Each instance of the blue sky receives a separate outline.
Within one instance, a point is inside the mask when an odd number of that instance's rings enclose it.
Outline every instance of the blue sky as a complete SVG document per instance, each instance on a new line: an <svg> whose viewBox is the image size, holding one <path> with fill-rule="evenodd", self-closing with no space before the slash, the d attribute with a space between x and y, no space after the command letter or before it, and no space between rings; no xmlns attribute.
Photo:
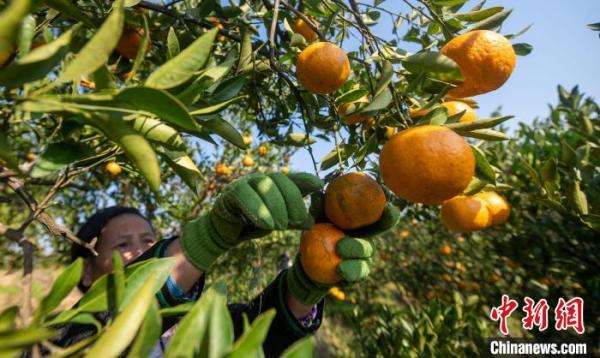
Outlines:
<svg viewBox="0 0 600 358"><path fill-rule="evenodd" d="M505 21L501 33L505 34L516 33L528 25L534 23L528 32L518 38L514 42L527 42L533 46L533 52L525 57L518 57L515 71L506 84L496 91L475 97L479 104L478 115L482 118L488 117L491 112L499 106L503 108L502 113L516 116L508 125L513 128L519 122L529 123L536 117L545 117L548 113L548 103L555 103L557 96L556 85L561 84L569 89L578 84L581 90L588 95L596 98L600 97L600 40L598 33L590 30L586 24L600 22L600 0L489 0L485 7L500 6L515 9L510 17ZM311 171L312 167L307 151L303 149L292 157L292 168L296 170ZM387 39L392 39L391 24L388 16L382 15L380 24L372 29L376 34ZM387 0L381 6L394 12L406 13L409 7L401 0ZM319 142L312 146L317 161L334 148L333 143ZM401 43L400 47L413 51L418 50L409 44ZM480 1L469 1L464 8L467 9ZM350 48L357 45L348 42L346 47Z"/></svg>

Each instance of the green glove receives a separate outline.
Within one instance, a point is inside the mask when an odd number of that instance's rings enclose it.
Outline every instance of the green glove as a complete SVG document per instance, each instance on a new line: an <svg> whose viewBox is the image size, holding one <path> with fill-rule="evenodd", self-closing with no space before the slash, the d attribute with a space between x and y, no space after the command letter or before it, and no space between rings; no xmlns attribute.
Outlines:
<svg viewBox="0 0 600 358"><path fill-rule="evenodd" d="M356 238L357 237L372 237L388 230L395 226L400 216L400 211L394 206L388 204L380 220L372 225L356 230L345 232L348 234L356 237L346 237L337 242L336 248L336 252L342 259L337 269L344 281L331 285L315 282L305 273L300 260L300 255L297 256L293 266L287 273L286 279L288 288L294 296L300 301L306 304L310 305L318 303L327 293L331 287L338 285L342 285L363 280L369 275L372 262L371 258L374 254L375 250L371 240ZM311 206L311 215L317 213L318 199L315 201L313 194Z"/></svg>
<svg viewBox="0 0 600 358"><path fill-rule="evenodd" d="M219 256L231 248L244 241L266 235L273 230L296 229L309 229L314 222L306 208L303 197L321 189L324 184L317 176L306 173L293 173L286 175L279 173L255 174L247 175L238 179L226 186L209 213L188 223L184 227L181 239L182 249L187 259L196 267L201 270L206 271Z"/></svg>

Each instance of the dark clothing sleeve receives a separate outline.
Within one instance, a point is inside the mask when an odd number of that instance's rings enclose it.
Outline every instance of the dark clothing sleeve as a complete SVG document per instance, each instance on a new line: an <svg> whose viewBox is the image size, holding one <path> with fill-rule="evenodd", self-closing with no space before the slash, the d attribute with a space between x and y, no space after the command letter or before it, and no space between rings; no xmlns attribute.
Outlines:
<svg viewBox="0 0 600 358"><path fill-rule="evenodd" d="M303 327L291 313L285 302L286 282L285 277L287 270L280 273L274 281L259 295L247 304L232 304L228 306L233 321L234 331L236 339L243 334L244 315L250 323L260 314L272 308L276 308L276 314L267 335L263 347L266 357L277 357L288 347L296 341L315 332L319 327L322 320L324 304L322 300L317 306L317 316L314 322L307 328ZM69 323L59 327L59 336L53 340L54 344L64 347L75 343L92 336L97 332L93 325L74 323ZM161 308L172 307L189 302L190 298L174 297L165 283L156 295ZM168 245L177 238L173 238L160 241L144 253L131 264L154 258L165 257ZM163 316L162 332L166 331L182 319L183 315ZM200 296L205 284L204 274L194 287L192 296L195 300ZM95 313L94 316L102 325L106 324L113 315L111 311Z"/></svg>
<svg viewBox="0 0 600 358"><path fill-rule="evenodd" d="M287 270L280 273L274 281L259 295L247 304L233 304L229 305L229 310L233 319L234 331L236 339L243 333L243 315L247 316L248 320L251 322L260 314L272 308L276 308L276 314L269 329L263 348L266 357L278 357L288 347L298 340L312 334L319 328L322 321L324 304L323 299L317 306L317 316L315 322L308 328L303 327L293 315L285 303L286 282L285 277Z"/></svg>

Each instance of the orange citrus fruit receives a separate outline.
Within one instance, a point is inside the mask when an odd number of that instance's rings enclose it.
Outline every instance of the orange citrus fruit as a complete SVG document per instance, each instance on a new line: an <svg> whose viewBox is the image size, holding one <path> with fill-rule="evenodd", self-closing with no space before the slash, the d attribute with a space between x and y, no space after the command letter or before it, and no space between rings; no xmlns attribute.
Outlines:
<svg viewBox="0 0 600 358"><path fill-rule="evenodd" d="M335 178L328 186L325 192L324 203L325 214L330 221L337 226L343 229L354 229L366 226L375 223L380 219L386 204L386 199L382 188L376 181L366 174L358 172L352 172Z"/></svg>
<svg viewBox="0 0 600 358"><path fill-rule="evenodd" d="M121 173L122 171L122 170L121 166L117 163L113 161L110 162L106 164L105 169L109 174L113 175L117 175Z"/></svg>
<svg viewBox="0 0 600 358"><path fill-rule="evenodd" d="M36 156L33 152L29 152L26 157L27 157L27 161L31 162L35 161L36 157Z"/></svg>
<svg viewBox="0 0 600 358"><path fill-rule="evenodd" d="M213 16L209 17L208 16L208 20L212 25L220 30L224 29L224 27L217 17L211 17ZM220 34L219 33L216 37L216 40L219 41L223 41L225 38L225 36Z"/></svg>
<svg viewBox="0 0 600 358"><path fill-rule="evenodd" d="M330 296L339 301L344 301L346 297L345 293L340 289L339 288L334 286L330 288L329 293Z"/></svg>
<svg viewBox="0 0 600 358"><path fill-rule="evenodd" d="M442 255L447 256L451 255L452 251L452 249L449 245L445 244L441 246L439 251Z"/></svg>
<svg viewBox="0 0 600 358"><path fill-rule="evenodd" d="M466 196L460 195L444 202L441 209L441 219L443 224L452 231L457 232L465 232L481 230L490 226L492 222L492 216L488 209L485 201L475 196Z"/></svg>
<svg viewBox="0 0 600 358"><path fill-rule="evenodd" d="M516 62L516 55L511 43L503 36L497 32L486 30L476 30L459 35L451 40L441 48L441 53L447 56L456 62L460 68L464 81L458 84L458 87L452 89L447 93L454 97L462 98L486 93L495 90L504 84L513 72Z"/></svg>
<svg viewBox="0 0 600 358"><path fill-rule="evenodd" d="M339 106L338 111L341 115L343 120L346 124L351 125L359 123L369 119L374 118L371 116L367 116L360 114L351 114L346 117L346 113L351 112L355 112L360 104L365 103L369 103L368 97L365 96L353 102L345 103Z"/></svg>
<svg viewBox="0 0 600 358"><path fill-rule="evenodd" d="M249 145L253 143L253 137L249 135L245 135L244 137L243 135L243 140L244 144Z"/></svg>
<svg viewBox="0 0 600 358"><path fill-rule="evenodd" d="M304 20L300 18L298 18L290 25L293 31L298 34L302 35L307 42L311 42L317 39L318 34L310 28ZM315 27L318 27L311 17L309 19Z"/></svg>
<svg viewBox="0 0 600 358"><path fill-rule="evenodd" d="M281 173L285 174L289 173L289 167L286 166L281 168Z"/></svg>
<svg viewBox="0 0 600 358"><path fill-rule="evenodd" d="M265 145L261 145L258 147L258 151L259 155L264 156L268 153L268 150L266 146Z"/></svg>
<svg viewBox="0 0 600 358"><path fill-rule="evenodd" d="M326 223L317 223L308 231L303 232L300 245L300 260L303 268L307 275L315 282L326 284L333 284L343 280L337 269L342 260L336 251L336 246L338 241L345 237L344 233L333 225Z"/></svg>
<svg viewBox="0 0 600 358"><path fill-rule="evenodd" d="M464 111L458 122L462 123L471 122L477 120L477 114L470 106L463 102L457 101L447 101L440 104L447 109L448 116L453 116L459 113Z"/></svg>
<svg viewBox="0 0 600 358"><path fill-rule="evenodd" d="M395 134L384 146L379 159L381 176L385 184L398 196L411 202L427 204L439 204L463 192L473 177L475 169L475 158L470 147L462 137L446 127L431 125L424 125L410 128Z"/></svg>
<svg viewBox="0 0 600 358"><path fill-rule="evenodd" d="M255 163L254 159L250 156L249 155L245 155L242 160L242 162L243 166L248 167L253 166Z"/></svg>
<svg viewBox="0 0 600 358"><path fill-rule="evenodd" d="M139 50L144 34L144 29L142 28L135 29L131 28L126 28L128 29L124 29L116 47L116 51L122 56L131 60L135 59ZM146 54L151 48L152 44L150 38L146 50Z"/></svg>
<svg viewBox="0 0 600 358"><path fill-rule="evenodd" d="M490 212L492 216L492 225L499 225L505 223L508 219L510 215L511 210L510 205L506 199L502 196L494 192L481 192L475 195L485 201Z"/></svg>
<svg viewBox="0 0 600 358"><path fill-rule="evenodd" d="M225 174L226 172L226 166L223 164L222 163L218 163L215 168L215 171L218 176L221 176Z"/></svg>
<svg viewBox="0 0 600 358"><path fill-rule="evenodd" d="M322 94L328 94L336 91L345 83L350 74L350 65L349 60L344 50L334 44L327 42L318 42L310 45L303 50L298 57L296 65L297 69L296 73L299 81L306 90L313 93Z"/></svg>

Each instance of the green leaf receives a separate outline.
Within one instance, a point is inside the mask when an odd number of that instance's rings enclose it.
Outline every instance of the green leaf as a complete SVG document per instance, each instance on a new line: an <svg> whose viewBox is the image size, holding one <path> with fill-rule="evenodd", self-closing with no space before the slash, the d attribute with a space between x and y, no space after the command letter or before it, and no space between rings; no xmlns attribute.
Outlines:
<svg viewBox="0 0 600 358"><path fill-rule="evenodd" d="M339 145L339 156L338 158L338 148L334 148L331 152L321 159L320 164L321 162L320 169L324 171L334 166L339 163L339 157L344 161L352 155L355 151L355 147L345 144Z"/></svg>
<svg viewBox="0 0 600 358"><path fill-rule="evenodd" d="M156 300L153 300L150 305L135 341L133 343L127 357L130 358L140 358L149 356L161 335L162 320Z"/></svg>
<svg viewBox="0 0 600 358"><path fill-rule="evenodd" d="M123 6L127 8L132 7L136 5L142 1L140 0L125 0L124 4L125 5Z"/></svg>
<svg viewBox="0 0 600 358"><path fill-rule="evenodd" d="M155 292L159 290L168 277L175 262L173 258L164 258L160 259L151 259L125 267L125 279L126 287L122 304L127 305L134 293L148 280L152 273L156 273ZM113 294L108 281L108 276L105 275L98 279L94 283L81 300L77 309L79 312L99 312L104 311L110 308L110 301Z"/></svg>
<svg viewBox="0 0 600 358"><path fill-rule="evenodd" d="M164 159L175 172L192 190L197 195L198 185L203 176L202 174L193 161L185 152L178 152L166 151L165 153L161 153Z"/></svg>
<svg viewBox="0 0 600 358"><path fill-rule="evenodd" d="M386 90L388 86L391 81L393 74L393 66L390 61L384 60L382 64L381 76L379 78L375 87L374 93L373 97L375 98L385 90Z"/></svg>
<svg viewBox="0 0 600 358"><path fill-rule="evenodd" d="M113 271L109 277L110 281L109 282L113 287L114 297L113 301L115 305L116 310L119 311L123 308L122 303L124 295L125 289L125 278L124 273L123 262L120 254L116 249L112 255L113 267Z"/></svg>
<svg viewBox="0 0 600 358"><path fill-rule="evenodd" d="M55 280L49 293L43 298L34 315L34 320L39 322L41 318L42 318L56 308L62 301L77 285L81 278L83 271L83 262L82 258L79 258L65 268L61 274Z"/></svg>
<svg viewBox="0 0 600 358"><path fill-rule="evenodd" d="M276 313L274 309L269 309L269 310L261 314L253 321L249 330L245 332L236 342L229 358L257 357L262 351L262 345L266 337L272 321Z"/></svg>
<svg viewBox="0 0 600 358"><path fill-rule="evenodd" d="M9 168L16 169L18 168L18 160L15 154L15 150L12 147L8 141L8 138L5 132L1 131L0 134L0 159L6 161Z"/></svg>
<svg viewBox="0 0 600 358"><path fill-rule="evenodd" d="M94 21L86 14L81 12L79 8L75 4L75 3L69 0L44 0L44 2L50 7L58 11L65 16L76 20L81 22L90 28L96 28Z"/></svg>
<svg viewBox="0 0 600 358"><path fill-rule="evenodd" d="M146 180L153 192L157 193L161 183L159 163L154 150L144 137L129 126L121 117L114 115L108 115L101 113L96 113L93 117L88 118L92 125L102 130L107 137L118 145L125 153Z"/></svg>
<svg viewBox="0 0 600 358"><path fill-rule="evenodd" d="M185 147L184 141L177 130L155 119L141 116L137 116L132 123L133 128L147 139L154 142L159 143L170 149L184 151Z"/></svg>
<svg viewBox="0 0 600 358"><path fill-rule="evenodd" d="M315 356L314 347L314 339L312 336L308 336L296 342L286 349L279 358L296 358L313 357Z"/></svg>
<svg viewBox="0 0 600 358"><path fill-rule="evenodd" d="M92 78L96 85L96 91L107 90L112 90L116 88L112 74L111 74L108 69L106 65L100 67L92 74Z"/></svg>
<svg viewBox="0 0 600 358"><path fill-rule="evenodd" d="M55 331L47 328L30 327L28 328L7 331L0 333L0 352L3 351L21 348L25 348L49 338L53 337L55 335Z"/></svg>
<svg viewBox="0 0 600 358"><path fill-rule="evenodd" d="M493 127L513 118L515 116L501 116L487 119L483 119L470 122L460 123L454 123L448 124L445 126L454 130L469 131L480 129L484 129Z"/></svg>
<svg viewBox="0 0 600 358"><path fill-rule="evenodd" d="M360 99L369 94L369 91L368 91L364 89L355 89L349 91L342 94L338 97L335 100L336 105L342 105L342 104L354 102Z"/></svg>
<svg viewBox="0 0 600 358"><path fill-rule="evenodd" d="M196 116L197 115L204 115L214 113L224 109L230 104L241 99L247 97L245 96L240 96L225 101L217 104L209 105L209 106L194 110L194 111L190 112L190 115Z"/></svg>
<svg viewBox="0 0 600 358"><path fill-rule="evenodd" d="M471 146L474 155L476 160L476 173L479 178L482 178L491 183L494 184L496 183L496 176L491 166L486 158L484 153L477 147Z"/></svg>
<svg viewBox="0 0 600 358"><path fill-rule="evenodd" d="M392 102L393 98L392 94L390 90L386 88L383 92L382 92L376 97L366 106L359 112L368 115L373 114L379 111L388 107L391 102Z"/></svg>
<svg viewBox="0 0 600 358"><path fill-rule="evenodd" d="M481 191L488 183L485 181L483 181L476 177L473 177L471 181L465 189L464 188L463 194L468 196L473 195Z"/></svg>
<svg viewBox="0 0 600 358"><path fill-rule="evenodd" d="M430 77L443 81L463 81L464 79L458 65L450 58L438 52L429 51L425 51L407 57L403 64L408 71L415 74L424 73Z"/></svg>
<svg viewBox="0 0 600 358"><path fill-rule="evenodd" d="M23 57L29 53L32 44L32 40L35 35L36 20L35 17L31 15L26 15L22 20L19 32L18 41L18 56L19 58Z"/></svg>
<svg viewBox="0 0 600 358"><path fill-rule="evenodd" d="M148 23L147 15L142 16L143 22L143 30L144 30L142 38L139 44L138 50L135 57L133 65L130 71L130 76L128 76L125 82L128 83L135 75L138 71L146 57L147 53L149 49L150 37L150 31Z"/></svg>
<svg viewBox="0 0 600 358"><path fill-rule="evenodd" d="M205 294L203 294L193 307L184 317L179 323L177 329L171 339L164 353L166 357L191 357L196 356L203 343L207 341L206 333L208 326L210 316L218 293L214 288L210 288ZM195 337L191 341L190 337Z"/></svg>
<svg viewBox="0 0 600 358"><path fill-rule="evenodd" d="M197 125L182 103L174 96L163 90L145 87L135 87L133 88L127 88L123 90L114 97L117 101L127 102L132 109L141 109L154 114L161 119L174 125L184 130L192 132L198 130Z"/></svg>
<svg viewBox="0 0 600 358"><path fill-rule="evenodd" d="M234 338L233 326L230 314L228 308L225 294L218 294L215 298L211 312L208 325L209 340L208 341L208 358L219 358L225 356L231 349Z"/></svg>
<svg viewBox="0 0 600 358"><path fill-rule="evenodd" d="M234 77L230 78L224 81L217 86L212 93L212 96L211 100L217 102L226 101L231 99L235 97L240 91L247 81L247 77L244 75Z"/></svg>
<svg viewBox="0 0 600 358"><path fill-rule="evenodd" d="M453 7L454 6L461 5L466 2L468 1L466 0L433 0L432 2L434 5L441 6Z"/></svg>
<svg viewBox="0 0 600 358"><path fill-rule="evenodd" d="M0 333L6 331L11 330L15 328L16 318L19 310L18 306L11 306L6 309L0 313Z"/></svg>
<svg viewBox="0 0 600 358"><path fill-rule="evenodd" d="M228 122L220 118L216 117L211 119L202 121L202 125L206 130L219 136L234 145L241 149L246 149L246 144L244 143L242 135Z"/></svg>
<svg viewBox="0 0 600 358"><path fill-rule="evenodd" d="M167 57L169 60L175 58L180 52L180 46L178 38L173 27L170 27L169 30L167 38Z"/></svg>
<svg viewBox="0 0 600 358"><path fill-rule="evenodd" d="M136 293L124 310L119 314L86 355L89 358L107 358L118 357L129 345L133 340L144 319L147 312L154 299L154 284L156 280L156 274L152 274L140 289Z"/></svg>
<svg viewBox="0 0 600 358"><path fill-rule="evenodd" d="M542 182L548 193L552 198L555 198L555 193L559 188L559 182L558 169L556 161L554 158L549 158L545 163L543 167L541 172L541 176Z"/></svg>
<svg viewBox="0 0 600 358"><path fill-rule="evenodd" d="M5 86L10 88L14 88L26 83L34 81L44 77L49 72L56 67L68 52L73 37L80 27L76 25L64 33L56 40L35 49L25 56L14 62L9 66L0 71L0 86Z"/></svg>
<svg viewBox="0 0 600 358"><path fill-rule="evenodd" d="M31 173L31 177L38 178L52 174L65 168L69 165L83 158L90 153L89 147L69 141L69 142L52 143L47 146L46 149L39 157L36 161Z"/></svg>
<svg viewBox="0 0 600 358"><path fill-rule="evenodd" d="M560 161L564 164L569 167L575 167L577 163L576 162L576 153L574 149L563 139L561 139L561 152Z"/></svg>
<svg viewBox="0 0 600 358"><path fill-rule="evenodd" d="M193 76L195 72L204 67L212 51L212 46L218 29L216 28L207 32L195 41L178 55L163 65L158 69L150 74L146 82L146 86L163 89L173 88L185 82Z"/></svg>
<svg viewBox="0 0 600 358"><path fill-rule="evenodd" d="M525 43L517 43L512 45L514 50L517 55L522 56L526 56L532 52L533 48L533 46L529 44Z"/></svg>
<svg viewBox="0 0 600 358"><path fill-rule="evenodd" d="M462 136L474 138L491 141L501 141L511 139L507 135L502 132L497 131L489 129L477 129L479 130L466 131L458 130L454 130Z"/></svg>
<svg viewBox="0 0 600 358"><path fill-rule="evenodd" d="M429 112L419 120L419 122L424 123L428 123L432 125L441 125L445 124L448 118L447 111L448 110L444 107L438 107Z"/></svg>
<svg viewBox="0 0 600 358"><path fill-rule="evenodd" d="M513 10L514 9L508 9L497 13L481 21L474 24L468 31L481 30L491 30L500 27L505 20L506 20Z"/></svg>
<svg viewBox="0 0 600 358"><path fill-rule="evenodd" d="M480 21L485 19L501 11L505 8L498 6L496 7L491 7L486 9L482 9L454 15L455 18L469 23Z"/></svg>
<svg viewBox="0 0 600 358"><path fill-rule="evenodd" d="M530 24L520 31L518 33L514 34L511 34L504 36L508 39L512 39L517 38L517 37L522 35L528 31L533 25L533 24L534 23Z"/></svg>
<svg viewBox="0 0 600 358"><path fill-rule="evenodd" d="M250 67L251 69L252 59L252 41L251 37L252 33L248 30L243 31L242 39L241 48L239 60L237 68L237 73L241 73L243 68Z"/></svg>
<svg viewBox="0 0 600 358"><path fill-rule="evenodd" d="M117 0L113 5L113 11L97 32L86 44L70 63L66 66L65 70L58 79L60 81L78 81L82 75L86 75L95 71L101 66L105 64L118 42L123 30L124 19L123 0Z"/></svg>
<svg viewBox="0 0 600 358"><path fill-rule="evenodd" d="M586 195L580 188L580 181L575 181L567 193L567 199L570 206L574 209L581 215L588 215L589 211L588 210L588 204Z"/></svg>
<svg viewBox="0 0 600 358"><path fill-rule="evenodd" d="M9 54L14 52L16 48L16 44L15 40L17 39L22 19L29 13L31 6L31 0L12 0L8 6L0 14L0 53L4 54L7 53Z"/></svg>

